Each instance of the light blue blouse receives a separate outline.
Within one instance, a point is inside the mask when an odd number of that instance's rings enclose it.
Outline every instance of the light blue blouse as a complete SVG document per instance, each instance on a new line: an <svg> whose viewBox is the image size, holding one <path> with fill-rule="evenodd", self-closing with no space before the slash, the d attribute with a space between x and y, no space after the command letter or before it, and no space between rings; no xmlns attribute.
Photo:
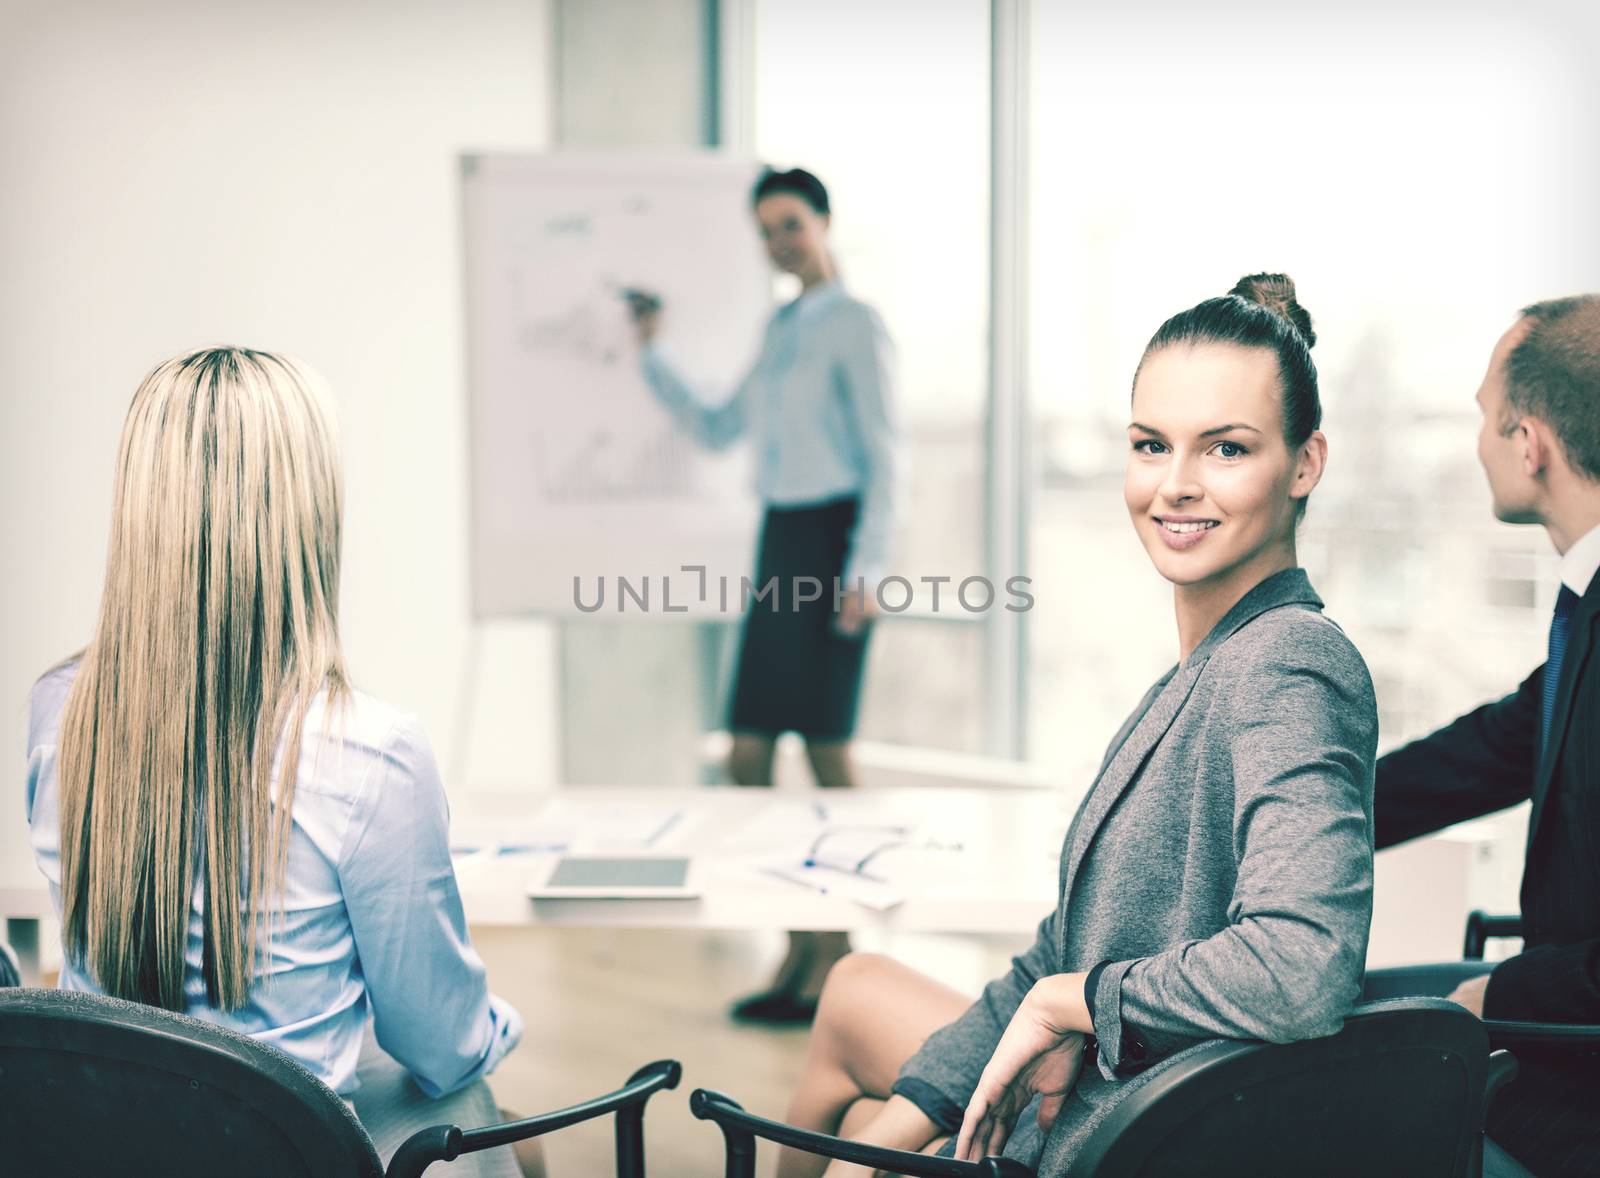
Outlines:
<svg viewBox="0 0 1600 1178"><path fill-rule="evenodd" d="M660 401L703 445L720 450L746 434L753 438L756 493L769 506L796 507L854 495L861 501L842 576L848 589L860 578L872 589L883 575L898 515L904 459L894 402L892 344L878 315L866 304L850 296L836 280L815 286L776 311L767 325L757 362L725 402L709 406L683 381L658 343L642 349L642 374Z"/></svg>
<svg viewBox="0 0 1600 1178"><path fill-rule="evenodd" d="M282 919L277 920L246 1006L225 1013L208 1007L201 970L203 888L195 886L186 953L185 1013L254 1037L290 1055L342 1095L353 1094L365 1023L371 1015L378 1043L407 1069L430 1097L460 1089L491 1070L522 1036L521 1018L511 1006L488 992L483 964L471 946L449 854L447 804L435 760L416 720L358 692L347 707L328 715L321 695L307 713L295 788ZM75 664L40 679L30 698L26 800L32 846L60 913L57 742L61 714ZM93 980L67 962L60 977L63 989L100 992Z"/></svg>

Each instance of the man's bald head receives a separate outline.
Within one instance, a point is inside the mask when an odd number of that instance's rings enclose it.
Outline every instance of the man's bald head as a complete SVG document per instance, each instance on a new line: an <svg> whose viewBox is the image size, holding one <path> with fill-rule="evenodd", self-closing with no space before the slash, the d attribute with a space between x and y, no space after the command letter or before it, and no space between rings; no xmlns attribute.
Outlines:
<svg viewBox="0 0 1600 1178"><path fill-rule="evenodd" d="M1505 361L1506 388L1502 429L1525 416L1544 421L1555 434L1573 471L1590 480L1600 482L1600 293L1539 302L1522 311L1527 330Z"/></svg>

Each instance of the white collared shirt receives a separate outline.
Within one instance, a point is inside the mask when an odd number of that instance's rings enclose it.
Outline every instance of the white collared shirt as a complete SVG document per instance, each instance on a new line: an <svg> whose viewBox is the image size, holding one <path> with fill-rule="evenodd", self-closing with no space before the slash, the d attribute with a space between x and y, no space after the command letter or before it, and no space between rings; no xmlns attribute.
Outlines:
<svg viewBox="0 0 1600 1178"><path fill-rule="evenodd" d="M1597 525L1571 545L1560 561L1560 581L1580 597L1584 595L1600 567L1600 525Z"/></svg>
<svg viewBox="0 0 1600 1178"><path fill-rule="evenodd" d="M417 720L357 691L330 718L325 694L318 694L306 714L293 800L282 904L245 1005L231 1012L210 1007L203 978L204 880L195 884L187 934L183 1013L245 1034L290 1056L343 1096L358 1089L357 1063L370 1013L378 1041L431 1097L461 1088L493 1069L523 1034L519 1012L487 990L484 966L470 940L450 856L446 799L435 759ZM60 910L59 725L76 662L43 676L31 693L26 801L34 854ZM61 969L61 989L100 992L91 974L69 960Z"/></svg>

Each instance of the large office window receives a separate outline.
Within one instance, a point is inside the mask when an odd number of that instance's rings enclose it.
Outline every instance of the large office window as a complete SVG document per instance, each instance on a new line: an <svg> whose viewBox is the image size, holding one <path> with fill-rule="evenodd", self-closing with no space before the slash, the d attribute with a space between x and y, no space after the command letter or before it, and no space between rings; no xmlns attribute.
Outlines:
<svg viewBox="0 0 1600 1178"><path fill-rule="evenodd" d="M1032 617L1030 711L1033 755L1087 781L1110 733L1176 651L1170 588L1154 574L1133 535L1120 496L1130 379L1145 342L1163 318L1260 269L1288 271L1314 318L1331 464L1303 525L1300 554L1320 592L1367 657L1377 687L1385 743L1408 737L1514 685L1540 660L1556 565L1543 531L1494 523L1473 447L1478 421L1473 398L1494 341L1524 303L1595 286L1597 184L1590 145L1600 140L1586 68L1557 22L1530 8L1405 11L1405 6L1304 12L1241 4L1183 7L1140 0L1113 6L1054 0L1034 6L1032 142L1032 413L1037 455L1030 548L1040 605Z"/></svg>
<svg viewBox="0 0 1600 1178"><path fill-rule="evenodd" d="M777 167L802 166L817 173L830 188L837 259L845 285L880 311L897 345L900 410L909 445L910 477L894 570L910 578L982 574L985 460L983 441L987 365L989 12L983 0L794 3L790 0L761 0L754 7L754 130L757 155ZM937 618L898 617L875 633L859 735L864 738L973 752L983 747L982 634L978 621L950 612L947 590Z"/></svg>
<svg viewBox="0 0 1600 1178"><path fill-rule="evenodd" d="M1290 272L1315 320L1331 464L1301 531L1301 556L1330 609L1363 649L1377 684L1385 744L1412 736L1516 682L1540 657L1556 562L1542 531L1496 524L1475 458L1476 392L1493 341L1525 303L1600 285L1597 163L1586 145L1600 140L1596 93L1570 5L1546 0L1513 9L1459 6L1446 22L1425 5L1353 6L1335 13L1286 12L1243 0L1188 9L1154 1L1039 0L1026 6L1028 38L1028 411L1020 486L1000 486L986 449L991 84L990 6L977 0L859 4L753 0L755 145L764 159L813 167L836 192L835 236L846 282L881 309L898 341L914 476L900 562L910 576L984 571L985 493L1023 497L1035 606L1029 615L1022 708L1029 756L1074 781L1089 779L1110 734L1176 652L1170 587L1153 573L1128 523L1120 492L1130 380L1144 343L1163 318L1260 269ZM984 747L984 635L952 622L900 621L878 630L862 735L966 751Z"/></svg>

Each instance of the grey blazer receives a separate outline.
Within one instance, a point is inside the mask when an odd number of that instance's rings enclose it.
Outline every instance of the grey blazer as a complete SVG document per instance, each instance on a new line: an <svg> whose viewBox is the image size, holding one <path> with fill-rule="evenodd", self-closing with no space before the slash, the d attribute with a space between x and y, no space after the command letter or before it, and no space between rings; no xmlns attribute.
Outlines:
<svg viewBox="0 0 1600 1178"><path fill-rule="evenodd" d="M1126 1092L1127 1078L1200 1041L1219 1038L1288 1041L1334 1034L1360 993L1371 913L1373 780L1377 722L1373 690L1364 662L1344 633L1321 613L1322 604L1300 569L1268 577L1235 605L1185 661L1156 683L1113 739L1096 780L1067 833L1061 858L1058 908L1041 923L1036 943L955 1022L933 1034L904 1067L894 1089L952 1128L1020 1001L1039 977L1104 966L1091 998L1098 1049L1046 1140L1036 1125L1037 1102L1023 1113L1005 1153L1051 1176L1062 1172L1089 1133Z"/></svg>

